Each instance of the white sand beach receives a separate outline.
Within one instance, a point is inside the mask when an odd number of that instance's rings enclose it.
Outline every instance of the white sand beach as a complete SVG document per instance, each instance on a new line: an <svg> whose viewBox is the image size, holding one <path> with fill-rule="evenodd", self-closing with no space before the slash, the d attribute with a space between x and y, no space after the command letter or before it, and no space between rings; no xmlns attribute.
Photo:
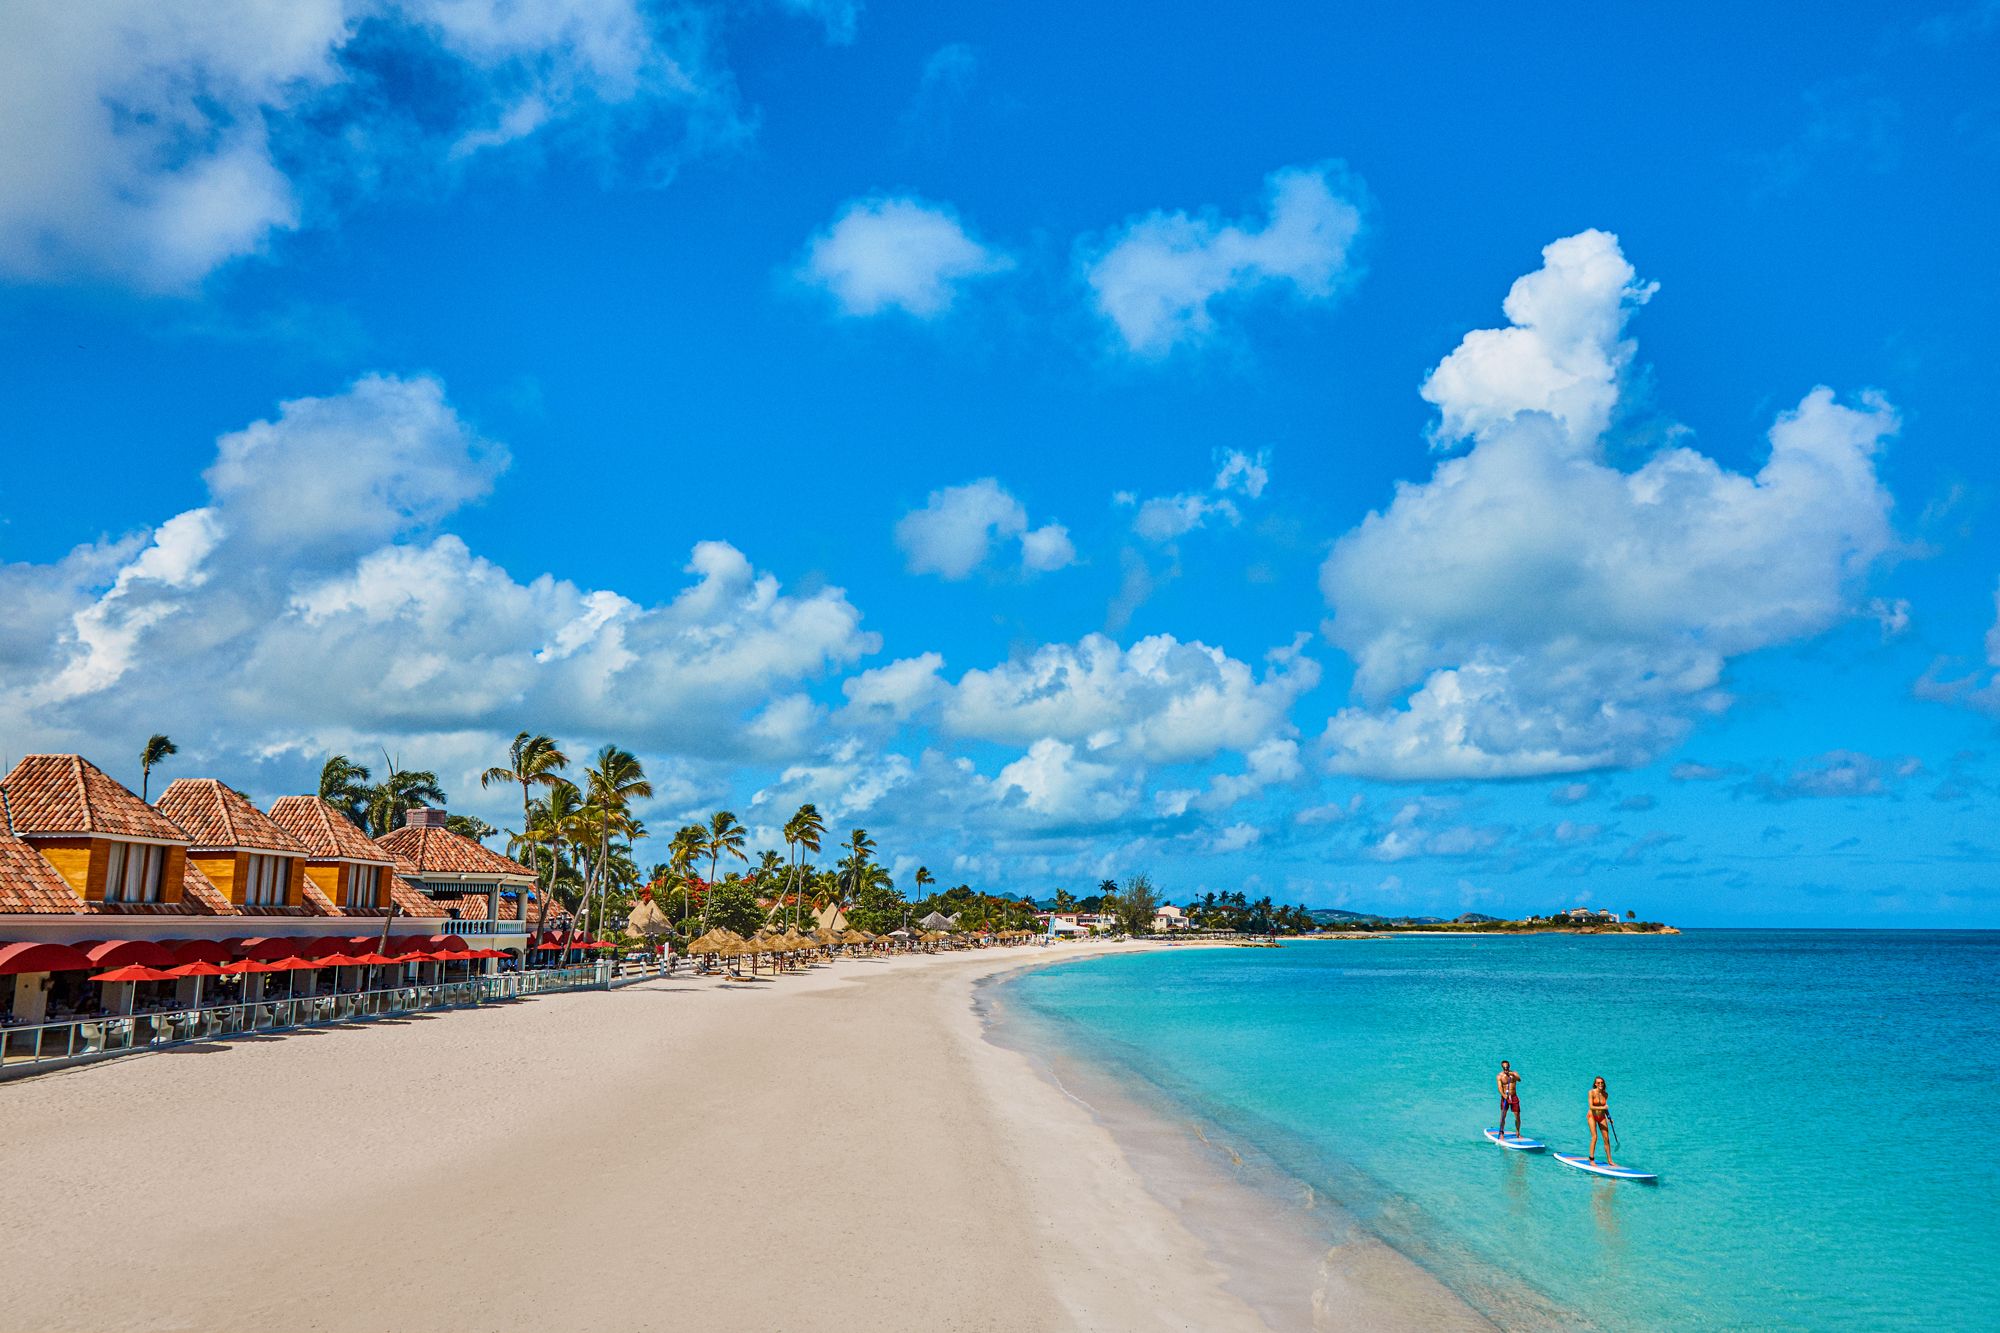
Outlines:
<svg viewBox="0 0 2000 1333"><path fill-rule="evenodd" d="M1049 955L1025 948L842 963L773 981L687 979L129 1058L0 1087L0 1329L384 1330L715 1329L939 1330L1361 1328L1479 1326L1445 1290L1378 1247L1258 1239L1266 1271L1246 1272L1214 1235L1228 1183L1189 1153L1172 1174L1146 1169L1148 1157L1176 1151L1170 1126L1136 1151L1020 1053L985 1040L971 1000L975 980Z"/></svg>

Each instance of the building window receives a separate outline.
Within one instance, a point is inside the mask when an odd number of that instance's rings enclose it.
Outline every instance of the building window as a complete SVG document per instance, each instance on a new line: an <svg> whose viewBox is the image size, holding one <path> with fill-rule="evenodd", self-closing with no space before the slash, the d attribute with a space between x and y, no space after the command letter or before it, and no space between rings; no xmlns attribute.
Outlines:
<svg viewBox="0 0 2000 1333"><path fill-rule="evenodd" d="M281 905L286 902L289 885L291 858L266 855L252 855L247 858L242 898L244 905Z"/></svg>
<svg viewBox="0 0 2000 1333"><path fill-rule="evenodd" d="M154 844L115 842L109 844L104 901L138 903L159 901L166 848Z"/></svg>
<svg viewBox="0 0 2000 1333"><path fill-rule="evenodd" d="M372 908L378 906L378 892L382 867L350 862L345 868L345 902L347 906L357 908Z"/></svg>

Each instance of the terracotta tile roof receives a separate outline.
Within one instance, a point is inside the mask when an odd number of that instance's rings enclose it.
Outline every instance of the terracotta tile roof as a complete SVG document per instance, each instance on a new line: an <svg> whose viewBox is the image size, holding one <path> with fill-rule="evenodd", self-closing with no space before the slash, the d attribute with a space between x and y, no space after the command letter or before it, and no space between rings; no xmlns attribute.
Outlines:
<svg viewBox="0 0 2000 1333"><path fill-rule="evenodd" d="M528 868L495 853L480 844L442 827L405 825L375 839L376 844L393 856L401 873L408 877L430 874L507 876L528 879L533 875Z"/></svg>
<svg viewBox="0 0 2000 1333"><path fill-rule="evenodd" d="M305 854L307 847L275 823L235 790L216 779L175 779L159 799L158 810L181 827L194 847L206 850L245 850Z"/></svg>
<svg viewBox="0 0 2000 1333"><path fill-rule="evenodd" d="M309 913L314 915L331 916L353 915L357 913L347 913L336 907L313 882L308 879L304 883L302 891L302 900Z"/></svg>
<svg viewBox="0 0 2000 1333"><path fill-rule="evenodd" d="M70 754L40 754L23 757L4 781L6 809L12 833L21 836L87 835L91 834L185 842L185 834L172 822L81 756Z"/></svg>
<svg viewBox="0 0 2000 1333"><path fill-rule="evenodd" d="M318 796L301 795L280 798L271 808L270 817L273 822L308 848L314 860L335 859L393 865L396 858L373 842L336 807Z"/></svg>
<svg viewBox="0 0 2000 1333"><path fill-rule="evenodd" d="M76 914L84 911L84 903L48 862L28 844L16 838L0 835L0 913Z"/></svg>
<svg viewBox="0 0 2000 1333"><path fill-rule="evenodd" d="M406 916L433 917L442 915L439 905L408 880L399 875L390 876L390 891L392 901L399 905L401 913Z"/></svg>

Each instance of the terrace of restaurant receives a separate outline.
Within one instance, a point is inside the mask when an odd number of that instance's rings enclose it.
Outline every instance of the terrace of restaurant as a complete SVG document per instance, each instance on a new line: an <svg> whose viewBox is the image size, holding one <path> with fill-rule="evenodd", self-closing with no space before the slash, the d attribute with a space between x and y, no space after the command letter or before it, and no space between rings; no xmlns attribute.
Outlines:
<svg viewBox="0 0 2000 1333"><path fill-rule="evenodd" d="M0 987L0 1077L59 1061L321 1023L346 1022L604 984L599 964L484 976L473 969L484 960L508 956L499 950L472 948L455 935L404 935L100 941L72 945L31 942L0 943L0 976L14 984Z"/></svg>

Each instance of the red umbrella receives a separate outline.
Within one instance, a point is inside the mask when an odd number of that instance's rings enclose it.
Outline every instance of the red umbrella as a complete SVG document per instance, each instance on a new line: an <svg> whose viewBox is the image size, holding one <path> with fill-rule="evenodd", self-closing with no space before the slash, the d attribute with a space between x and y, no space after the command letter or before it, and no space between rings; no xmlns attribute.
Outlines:
<svg viewBox="0 0 2000 1333"><path fill-rule="evenodd" d="M371 952L352 956L347 959L347 965L392 965L399 960L386 957L378 953Z"/></svg>
<svg viewBox="0 0 2000 1333"><path fill-rule="evenodd" d="M225 969L222 965L207 961L195 961L166 970L169 976L180 977L203 977L225 975Z"/></svg>
<svg viewBox="0 0 2000 1333"><path fill-rule="evenodd" d="M231 975L238 975L248 973L267 973L290 970L288 963L275 963L249 959L245 959L232 963L223 965L223 973Z"/></svg>
<svg viewBox="0 0 2000 1333"><path fill-rule="evenodd" d="M98 982L115 983L169 980L174 978L171 973L139 965L130 965L91 976L89 980Z"/></svg>

